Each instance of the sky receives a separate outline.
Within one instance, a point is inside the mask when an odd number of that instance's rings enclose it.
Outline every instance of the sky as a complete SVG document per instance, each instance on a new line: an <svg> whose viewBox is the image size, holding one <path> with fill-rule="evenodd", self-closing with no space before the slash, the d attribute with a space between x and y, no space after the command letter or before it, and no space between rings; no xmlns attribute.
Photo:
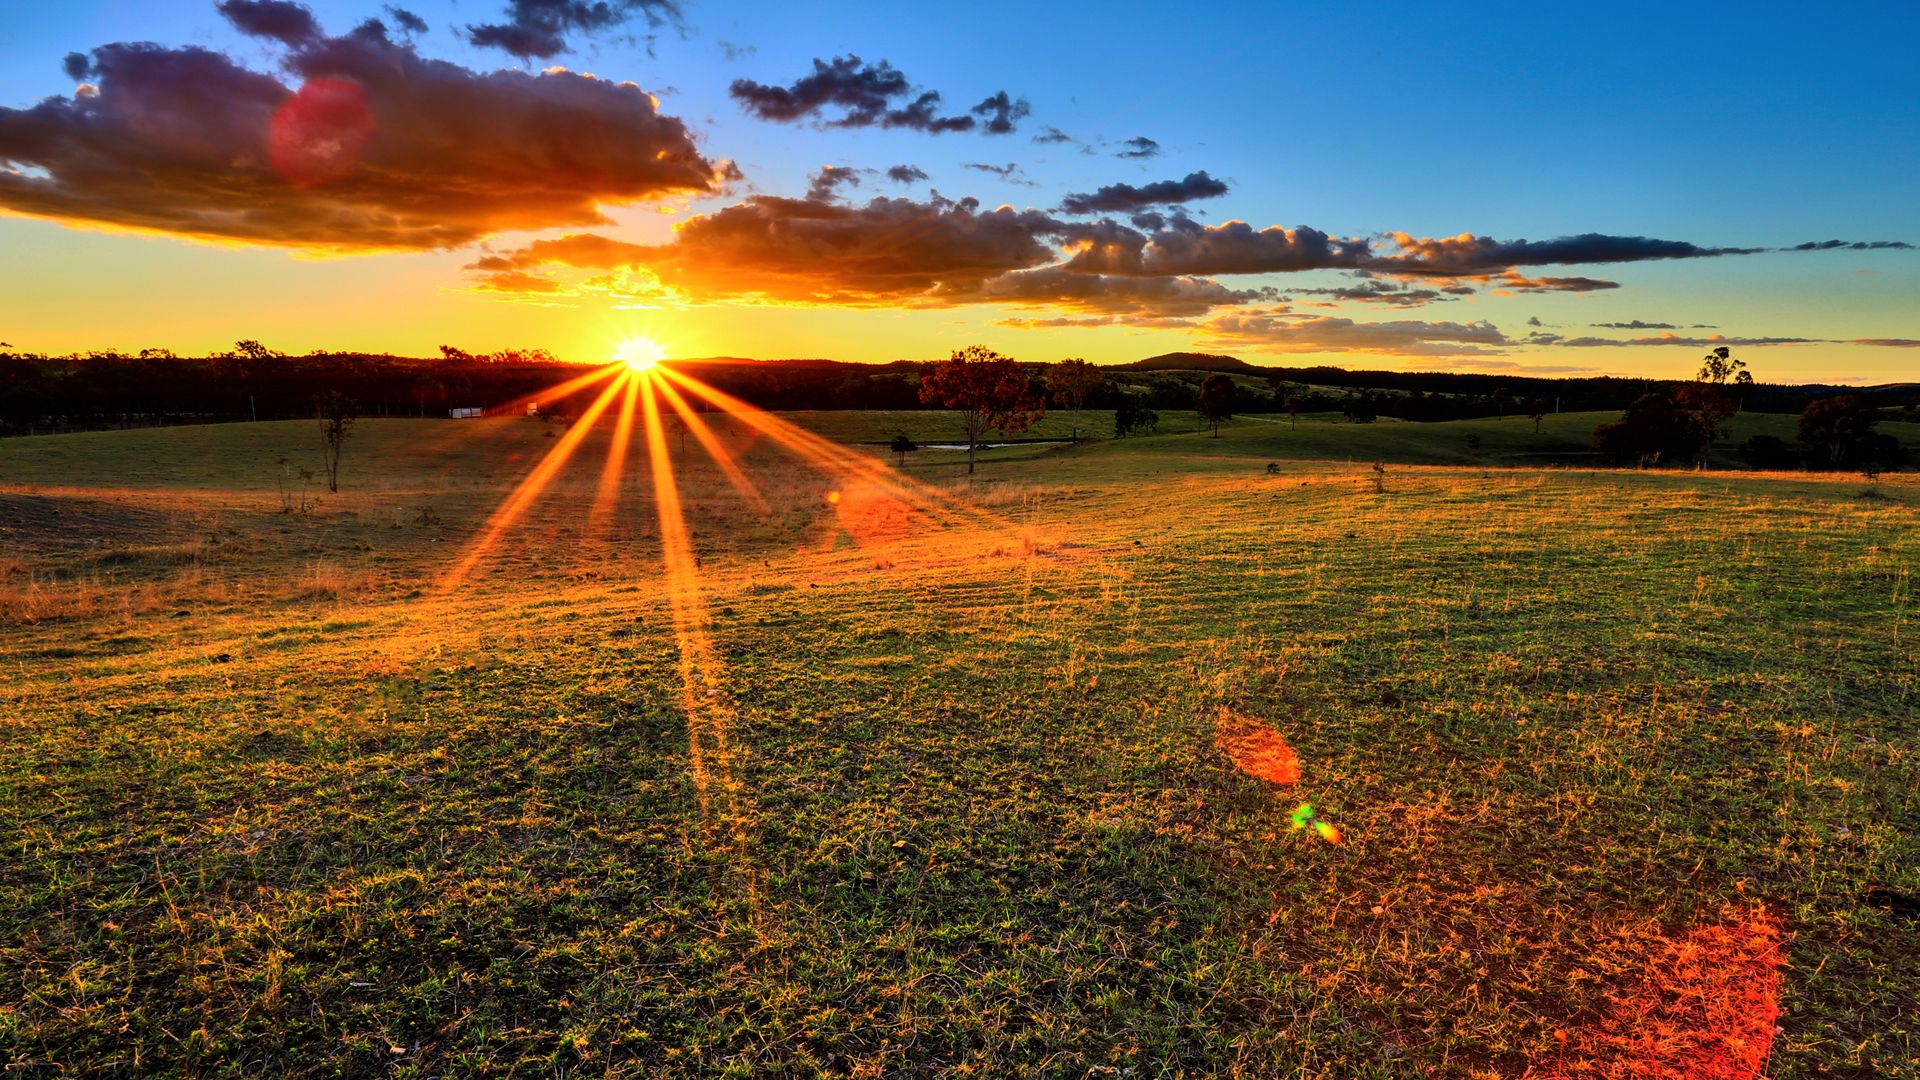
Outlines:
<svg viewBox="0 0 1920 1080"><path fill-rule="evenodd" d="M249 337L288 352L548 348L570 361L604 361L624 338L650 336L675 355L925 360L977 342L1024 360L1122 362L1176 349L1229 353L1257 363L1526 373L1688 376L1713 346L1728 344L1763 381L1883 382L1920 380L1920 8L1910 4L1564 6L1220 3L1179 11L1147 4L797 4L703 0L315 0L73 0L17 5L0 27L0 340L30 352L163 347L198 355Z"/></svg>

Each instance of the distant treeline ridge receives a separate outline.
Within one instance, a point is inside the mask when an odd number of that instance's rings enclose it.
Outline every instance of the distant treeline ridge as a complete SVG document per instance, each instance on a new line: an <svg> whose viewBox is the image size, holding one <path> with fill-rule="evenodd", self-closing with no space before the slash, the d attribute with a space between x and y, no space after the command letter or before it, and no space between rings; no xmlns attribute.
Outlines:
<svg viewBox="0 0 1920 1080"><path fill-rule="evenodd" d="M444 346L440 358L337 353L284 356L245 341L229 354L189 359L154 349L135 356L109 352L59 357L0 352L0 434L15 435L96 428L313 417L315 397L328 390L346 394L368 416L447 416L452 409L496 410L531 396L548 415L578 413L595 388L557 399L542 392L581 373L580 365L563 364L541 349L475 354ZM1327 412L1358 411L1418 422L1523 414L1529 411L1615 411L1674 381L1611 377L1556 379L1505 375L1347 370L1335 367L1269 368L1202 354L1172 354L1132 364L1102 367L1106 382L1090 391L1084 407L1111 410L1125 393L1148 409L1192 409L1197 388L1210 372L1227 371L1236 381L1236 412L1283 412ZM919 409L920 362L869 364L807 359L768 361L719 358L679 362L704 381L761 408L776 410ZM1920 401L1915 385L1864 391L1846 387L1757 383L1744 393L1742 409L1797 414L1810 402L1845 392L1869 394L1888 407ZM1044 378L1046 364L1033 363L1036 388Z"/></svg>

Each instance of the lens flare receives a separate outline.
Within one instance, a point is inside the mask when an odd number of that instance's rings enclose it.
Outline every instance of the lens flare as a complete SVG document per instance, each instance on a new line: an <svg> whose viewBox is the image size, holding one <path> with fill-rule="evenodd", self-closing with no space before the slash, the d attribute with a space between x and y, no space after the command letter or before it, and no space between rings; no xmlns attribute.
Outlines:
<svg viewBox="0 0 1920 1080"><path fill-rule="evenodd" d="M1290 828L1296 831L1310 826L1322 839L1330 843L1337 844L1342 843L1343 835L1338 827L1318 816L1311 803L1303 803L1290 814Z"/></svg>
<svg viewBox="0 0 1920 1080"><path fill-rule="evenodd" d="M666 358L666 349L658 342L646 336L638 336L622 341L616 348L614 357L635 372L645 372L652 369Z"/></svg>

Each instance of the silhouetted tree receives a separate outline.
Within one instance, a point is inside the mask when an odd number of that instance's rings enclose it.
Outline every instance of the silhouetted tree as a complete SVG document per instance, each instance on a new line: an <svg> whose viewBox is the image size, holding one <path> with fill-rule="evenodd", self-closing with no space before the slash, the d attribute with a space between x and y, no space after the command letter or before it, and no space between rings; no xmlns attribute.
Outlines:
<svg viewBox="0 0 1920 1080"><path fill-rule="evenodd" d="M1738 411L1739 398L1726 392L1729 380L1733 380L1737 395L1742 398L1752 385L1752 377L1744 370L1746 362L1732 356L1729 346L1718 346L1704 357L1694 384L1681 389L1679 400L1697 413L1708 429L1710 440L1721 435L1721 426Z"/></svg>
<svg viewBox="0 0 1920 1080"><path fill-rule="evenodd" d="M236 341L233 351L234 355L247 360L258 361L280 357L285 355L274 350L269 349L257 340L248 339Z"/></svg>
<svg viewBox="0 0 1920 1080"><path fill-rule="evenodd" d="M1212 429L1212 437L1217 437L1220 424L1232 416L1235 404L1235 383L1228 375L1214 373L1205 379L1196 395L1195 404L1202 420L1210 424Z"/></svg>
<svg viewBox="0 0 1920 1080"><path fill-rule="evenodd" d="M1379 414L1378 404L1373 395L1365 393L1354 394L1350 392L1342 403L1342 410L1352 423L1372 423Z"/></svg>
<svg viewBox="0 0 1920 1080"><path fill-rule="evenodd" d="M1769 470L1782 470L1795 468L1800 464L1798 456L1784 440L1772 435L1761 434L1750 437L1742 447L1742 455L1749 464L1758 469Z"/></svg>
<svg viewBox="0 0 1920 1080"><path fill-rule="evenodd" d="M1657 391L1643 396L1629 406L1621 420L1597 426L1592 435L1593 447L1614 462L1634 462L1644 467L1665 462L1696 461L1711 443L1712 427L1698 412L1677 400L1673 392Z"/></svg>
<svg viewBox="0 0 1920 1080"><path fill-rule="evenodd" d="M1906 452L1895 437L1872 430L1881 418L1879 409L1871 399L1861 395L1848 394L1813 402L1804 409L1799 419L1799 440L1805 445L1810 462L1829 469L1854 468L1875 470L1899 466L1905 462Z"/></svg>
<svg viewBox="0 0 1920 1080"><path fill-rule="evenodd" d="M1067 407L1071 414L1071 438L1078 441L1080 413L1088 395L1104 383L1105 379L1099 368L1080 358L1069 358L1050 366L1046 374L1046 388L1054 403Z"/></svg>
<svg viewBox="0 0 1920 1080"><path fill-rule="evenodd" d="M1158 414L1144 405L1141 397L1123 389L1116 395L1115 422L1115 437L1125 437L1136 432L1151 432L1158 426Z"/></svg>
<svg viewBox="0 0 1920 1080"><path fill-rule="evenodd" d="M1702 365L1696 376L1696 381L1719 387L1725 386L1734 375L1746 367L1745 361L1732 357L1729 346L1718 346L1703 358Z"/></svg>
<svg viewBox="0 0 1920 1080"><path fill-rule="evenodd" d="M1305 401L1299 393L1286 393L1284 400L1284 407L1290 418L1290 429L1297 429L1297 419Z"/></svg>
<svg viewBox="0 0 1920 1080"><path fill-rule="evenodd" d="M1530 401L1527 407L1529 418L1533 420L1535 424L1536 436L1540 434L1542 421L1550 409L1550 404L1543 399L1535 398Z"/></svg>
<svg viewBox="0 0 1920 1080"><path fill-rule="evenodd" d="M947 361L929 366L920 383L920 401L961 411L968 444L968 474L974 473L977 444L982 433L990 428L1010 434L1026 430L1031 423L1045 415L1044 400L1036 397L1023 370L1015 361L983 346L971 345L953 352Z"/></svg>
<svg viewBox="0 0 1920 1080"><path fill-rule="evenodd" d="M904 467L906 455L917 450L919 446L908 436L903 431L895 436L890 445L889 449L897 455L899 467Z"/></svg>
<svg viewBox="0 0 1920 1080"><path fill-rule="evenodd" d="M316 396L315 405L322 438L324 463L329 492L337 492L340 459L343 448L358 413L357 406L353 399L337 391L329 389Z"/></svg>

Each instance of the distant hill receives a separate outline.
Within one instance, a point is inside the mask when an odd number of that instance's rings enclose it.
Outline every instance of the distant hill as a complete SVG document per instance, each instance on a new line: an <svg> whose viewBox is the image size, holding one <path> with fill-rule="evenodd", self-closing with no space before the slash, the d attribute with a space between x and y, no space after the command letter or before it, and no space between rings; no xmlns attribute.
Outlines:
<svg viewBox="0 0 1920 1080"><path fill-rule="evenodd" d="M1191 352L1169 352L1126 364L1111 365L1111 370L1132 371L1198 370L1254 375L1266 375L1266 369L1255 366L1233 356Z"/></svg>

